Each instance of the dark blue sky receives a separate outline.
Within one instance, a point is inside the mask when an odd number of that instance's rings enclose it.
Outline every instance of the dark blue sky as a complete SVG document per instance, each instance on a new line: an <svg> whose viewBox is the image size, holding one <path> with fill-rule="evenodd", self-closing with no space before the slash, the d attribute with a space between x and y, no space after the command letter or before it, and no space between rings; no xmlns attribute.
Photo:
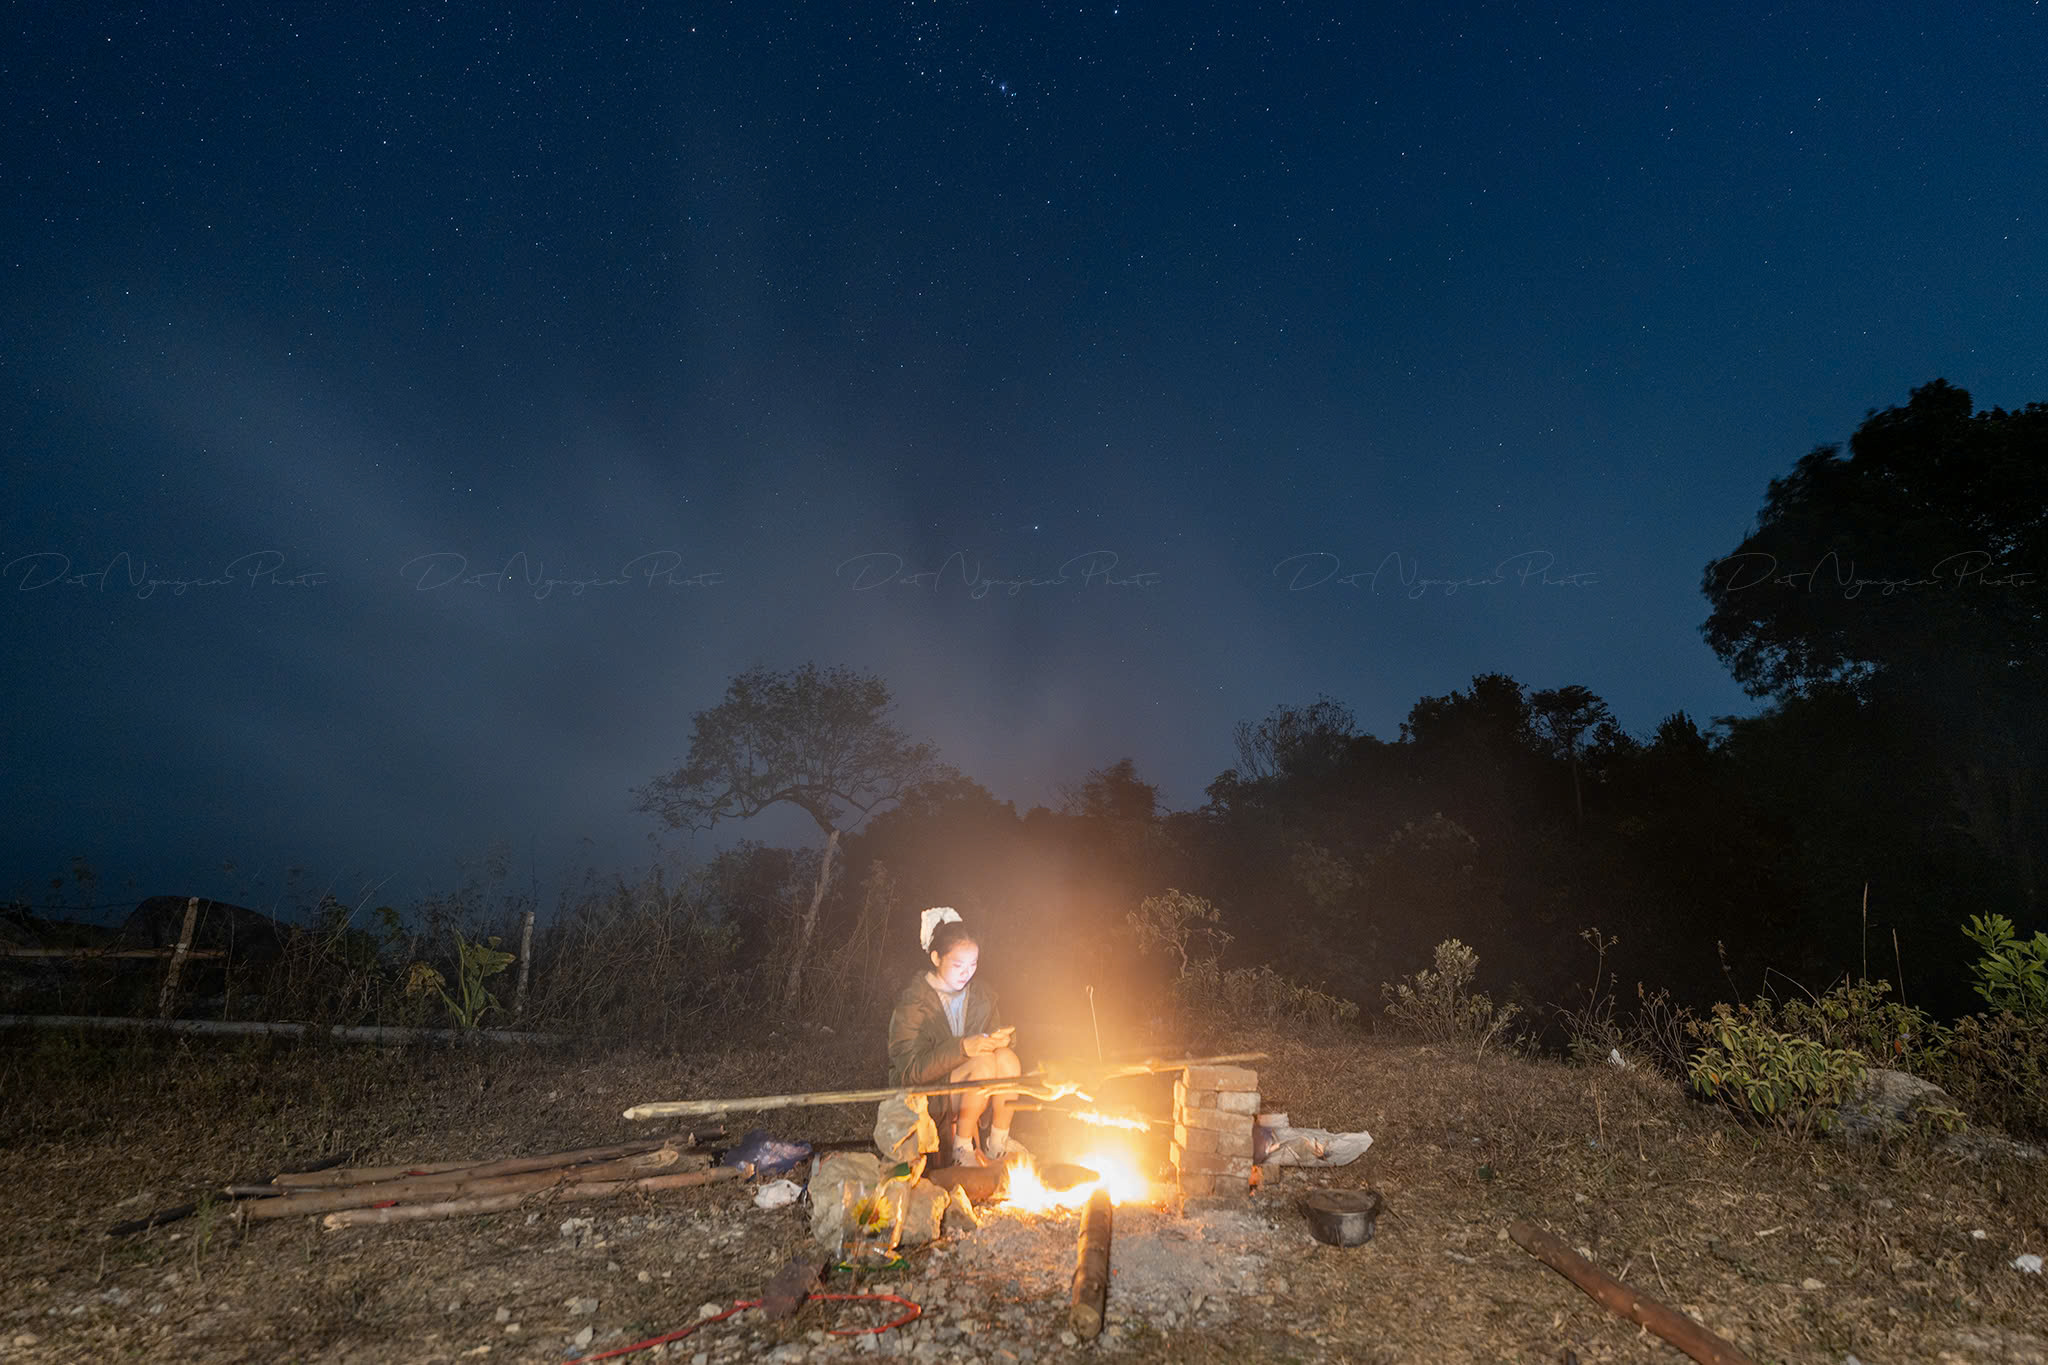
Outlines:
<svg viewBox="0 0 2048 1365"><path fill-rule="evenodd" d="M1937 375L1993 406L2048 398L2048 12L2041 4L1787 9L1266 6L942 4L523 7L13 7L0 48L0 413L7 780L0 891L31 894L85 853L109 892L275 896L290 865L347 900L447 887L493 841L534 856L545 890L569 862L643 860L650 826L627 792L681 758L691 717L746 666L845 663L889 679L903 726L1020 807L1126 754L1182 808L1231 760L1231 724L1328 692L1389 739L1414 701L1499 669L1534 687L1588 685L1639 735L1678 708L1703 718L1752 708L1700 640L1702 567L1739 543L1773 475ZM1447 591L1508 561L1548 570ZM939 581L866 583L891 562Z"/></svg>

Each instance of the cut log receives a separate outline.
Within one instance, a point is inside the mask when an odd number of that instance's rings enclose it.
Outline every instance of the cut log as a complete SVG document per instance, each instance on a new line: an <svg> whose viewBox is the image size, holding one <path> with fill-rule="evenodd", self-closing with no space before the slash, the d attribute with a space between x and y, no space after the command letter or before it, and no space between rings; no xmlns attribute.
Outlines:
<svg viewBox="0 0 2048 1365"><path fill-rule="evenodd" d="M671 1146L653 1152L576 1168L559 1168L528 1173L478 1177L463 1171L334 1189L314 1189L280 1198L256 1201L240 1206L251 1220L261 1220L361 1207L392 1201L400 1202L504 1194L524 1194L567 1183L641 1177L674 1165L681 1157Z"/></svg>
<svg viewBox="0 0 2048 1365"><path fill-rule="evenodd" d="M1510 1237L1526 1251L1560 1273L1605 1308L1649 1330L1703 1365L1756 1365L1752 1358L1702 1325L1603 1272L1553 1236L1525 1222L1516 1221L1508 1229Z"/></svg>
<svg viewBox="0 0 2048 1365"><path fill-rule="evenodd" d="M1099 1189L1090 1196L1082 1217L1072 1289L1070 1327L1082 1340L1091 1340L1099 1335L1105 1318L1113 1227L1113 1208L1108 1191Z"/></svg>
<svg viewBox="0 0 2048 1365"><path fill-rule="evenodd" d="M322 1223L328 1229L430 1220L505 1211L519 1207L531 1194L513 1192L383 1208L360 1207L328 1213ZM556 1200L581 1200L607 1198L624 1193L651 1193L719 1183L743 1178L745 1173L734 1167L717 1167L706 1170L625 1180L577 1182L548 1189L548 1197Z"/></svg>
<svg viewBox="0 0 2048 1365"><path fill-rule="evenodd" d="M686 1132L670 1138L650 1138L624 1143L525 1157L465 1162L423 1163L406 1166L346 1168L306 1174L279 1174L272 1183L295 1188L323 1188L389 1181L414 1176L439 1175L460 1171L474 1177L524 1173L641 1154L668 1145L681 1149L693 1146L694 1136Z"/></svg>
<svg viewBox="0 0 2048 1365"><path fill-rule="evenodd" d="M977 1206L999 1199L1004 1181L1005 1169L1000 1166L954 1166L927 1169L923 1178L944 1188L965 1190Z"/></svg>

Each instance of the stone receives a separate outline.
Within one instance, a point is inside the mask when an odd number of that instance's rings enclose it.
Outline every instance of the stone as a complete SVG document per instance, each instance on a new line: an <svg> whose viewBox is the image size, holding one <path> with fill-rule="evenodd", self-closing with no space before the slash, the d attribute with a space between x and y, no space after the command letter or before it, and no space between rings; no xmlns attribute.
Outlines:
<svg viewBox="0 0 2048 1365"><path fill-rule="evenodd" d="M1868 1138L1890 1129L1913 1124L1917 1110L1928 1105L1958 1108L1951 1096L1934 1084L1904 1072L1886 1068L1870 1068L1865 1074L1856 1095L1838 1108L1842 1135L1851 1138Z"/></svg>
<svg viewBox="0 0 2048 1365"><path fill-rule="evenodd" d="M1226 1066L1187 1067L1182 1074L1183 1082L1190 1091L1255 1091L1259 1088L1257 1072L1246 1067Z"/></svg>
<svg viewBox="0 0 2048 1365"><path fill-rule="evenodd" d="M1219 1092L1216 1096L1215 1108L1227 1112L1248 1114L1256 1117L1260 1104L1260 1097L1257 1092Z"/></svg>
<svg viewBox="0 0 2048 1365"><path fill-rule="evenodd" d="M904 1205L897 1246L905 1248L922 1246L939 1239L950 1200L949 1191L931 1181L920 1179L911 1189Z"/></svg>
<svg viewBox="0 0 2048 1365"><path fill-rule="evenodd" d="M1236 1176L1248 1182L1252 1164L1249 1157L1223 1156L1218 1154L1189 1152L1184 1155L1180 1168L1184 1176L1190 1173L1210 1173Z"/></svg>
<svg viewBox="0 0 2048 1365"><path fill-rule="evenodd" d="M1252 1114L1236 1114L1215 1110L1187 1110L1180 1116L1178 1125L1251 1137L1255 1124Z"/></svg>

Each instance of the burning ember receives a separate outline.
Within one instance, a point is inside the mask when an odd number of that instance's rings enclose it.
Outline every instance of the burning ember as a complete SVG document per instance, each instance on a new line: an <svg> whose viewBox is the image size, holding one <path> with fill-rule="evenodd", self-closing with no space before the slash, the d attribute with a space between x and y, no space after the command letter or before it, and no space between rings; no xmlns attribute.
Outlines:
<svg viewBox="0 0 2048 1365"><path fill-rule="evenodd" d="M1010 1208L1031 1214L1082 1208L1097 1188L1107 1189L1113 1203L1144 1202L1153 1197L1152 1182L1143 1175L1132 1158L1118 1153L1092 1152L1078 1158L1077 1163L1097 1173L1097 1178L1064 1190L1054 1190L1044 1184L1029 1157L1017 1160L1009 1169L1004 1203Z"/></svg>

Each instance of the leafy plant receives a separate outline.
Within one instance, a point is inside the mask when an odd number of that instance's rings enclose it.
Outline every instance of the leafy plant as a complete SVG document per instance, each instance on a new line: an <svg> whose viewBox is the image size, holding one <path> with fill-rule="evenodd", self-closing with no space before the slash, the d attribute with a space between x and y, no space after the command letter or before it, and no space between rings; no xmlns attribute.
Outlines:
<svg viewBox="0 0 2048 1365"><path fill-rule="evenodd" d="M484 1016L494 1009L503 1010L496 997L485 988L483 983L490 977L504 971L515 960L515 954L499 950L500 937L492 935L486 942L470 943L457 930L454 934L457 949L460 1001L450 995L444 987L435 987L460 1028L478 1029Z"/></svg>
<svg viewBox="0 0 2048 1365"><path fill-rule="evenodd" d="M1836 1109L1853 1094L1866 1069L1863 1055L1851 1049L1831 1047L1814 1039L1774 1027L1771 1002L1762 999L1754 1006L1715 1005L1710 1017L1687 1025L1694 1036L1705 1041L1689 1067L1691 1084L1703 1095L1720 1101L1745 1118L1801 1134L1813 1128L1829 1132L1837 1123Z"/></svg>
<svg viewBox="0 0 2048 1365"><path fill-rule="evenodd" d="M1833 1048L1851 1049L1861 1054L1870 1065L1897 1068L1918 1075L1930 1067L1940 1051L1944 1032L1924 1011L1884 998L1893 990L1890 981L1844 981L1822 995L1787 999L1778 1008L1776 1027Z"/></svg>
<svg viewBox="0 0 2048 1365"><path fill-rule="evenodd" d="M1221 926L1221 913L1210 901L1174 888L1147 898L1125 918L1140 952L1162 951L1178 957L1181 976L1186 977L1200 961L1212 961L1233 939Z"/></svg>
<svg viewBox="0 0 2048 1365"><path fill-rule="evenodd" d="M1973 916L1963 932L1984 954L1972 967L1977 991L1994 1010L2008 1011L2034 1021L2048 1021L2048 932L2036 931L2030 940L2019 939L2013 922L2004 915Z"/></svg>
<svg viewBox="0 0 2048 1365"><path fill-rule="evenodd" d="M1354 1002L1294 981L1268 965L1220 970L1214 960L1197 961L1175 984L1175 995L1185 1009L1199 1010L1217 1021L1239 1026L1258 1024L1302 1024L1326 1026L1357 1020L1360 1007Z"/></svg>
<svg viewBox="0 0 2048 1365"><path fill-rule="evenodd" d="M2048 1139L2048 1022L2028 1019L2009 1011L1965 1016L1952 1026L1933 1078L1976 1120L1994 1125L2020 1138Z"/></svg>
<svg viewBox="0 0 2048 1365"><path fill-rule="evenodd" d="M1555 1012L1566 1033L1568 1050L1573 1060L1582 1064L1603 1063L1630 1042L1616 1016L1612 977L1605 969L1606 953L1620 942L1617 937L1604 936L1596 926L1581 931L1580 937L1595 950L1596 962L1593 983L1587 990L1586 1004L1575 1008L1556 1007Z"/></svg>
<svg viewBox="0 0 2048 1365"><path fill-rule="evenodd" d="M1478 1054L1521 1013L1518 1006L1506 1003L1496 1007L1487 995L1470 990L1479 959L1475 951L1454 938L1439 943L1433 953L1434 970L1421 970L1402 982L1382 986L1386 1014L1400 1026L1433 1043L1474 1042Z"/></svg>

